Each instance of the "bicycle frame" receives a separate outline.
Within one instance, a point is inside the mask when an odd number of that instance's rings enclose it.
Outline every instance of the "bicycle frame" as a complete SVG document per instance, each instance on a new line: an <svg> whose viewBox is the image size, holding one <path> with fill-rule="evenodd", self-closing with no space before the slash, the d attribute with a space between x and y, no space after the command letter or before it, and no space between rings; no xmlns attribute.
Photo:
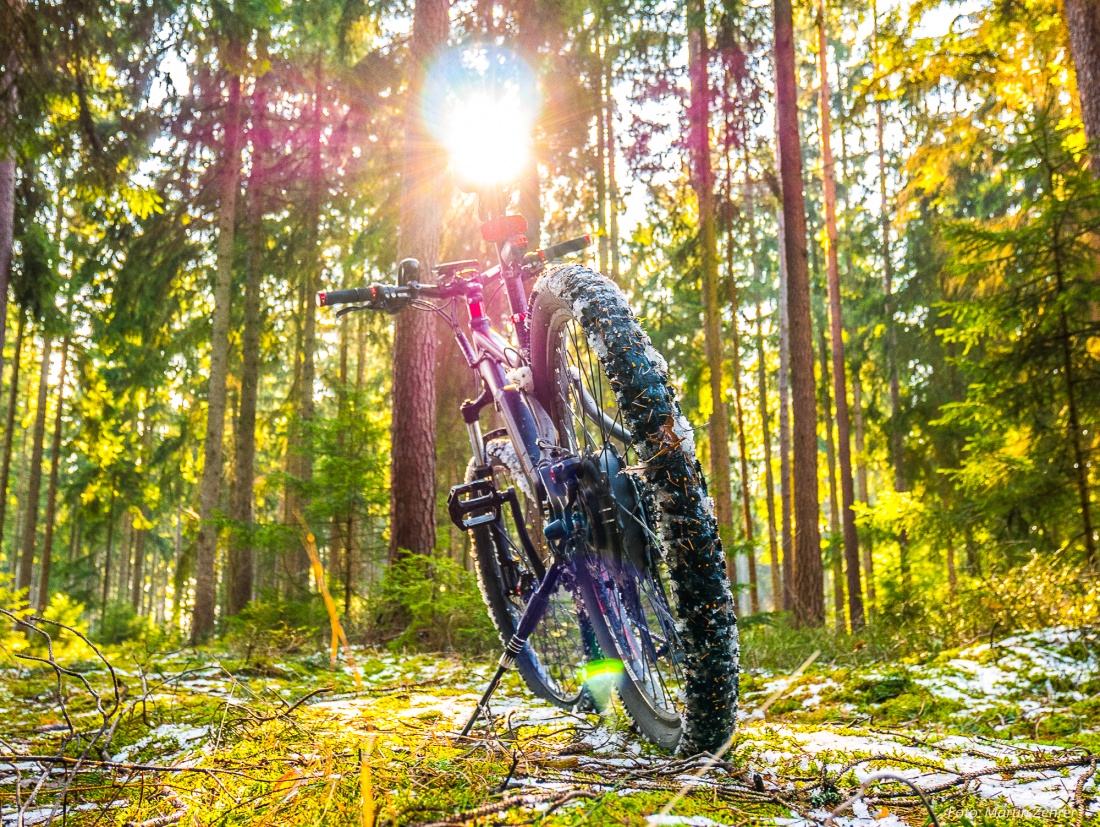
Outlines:
<svg viewBox="0 0 1100 827"><path fill-rule="evenodd" d="M549 456L544 455L553 448L561 451L552 421L531 391L528 346L523 325L528 311L527 296L520 268L509 265L498 245L501 263L480 276L476 287L473 282L465 296L470 330L469 339L457 325L452 330L468 365L480 378L484 390L478 398L464 402L461 409L475 460L480 467L485 465L484 443L480 427L480 411L492 402L501 414L523 471L533 490L543 490L559 507L564 505L568 492L547 472ZM493 277L496 269L503 281L516 333L514 342L493 328L485 310L480 278Z"/></svg>

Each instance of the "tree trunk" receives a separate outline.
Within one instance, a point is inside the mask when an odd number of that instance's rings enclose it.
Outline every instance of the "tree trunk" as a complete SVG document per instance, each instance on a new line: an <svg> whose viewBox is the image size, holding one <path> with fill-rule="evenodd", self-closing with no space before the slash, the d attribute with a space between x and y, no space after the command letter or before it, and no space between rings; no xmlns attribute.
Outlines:
<svg viewBox="0 0 1100 827"><path fill-rule="evenodd" d="M320 227L324 178L322 151L321 95L323 80L323 56L319 51L315 58L313 101L309 126L310 153L307 202L304 211L304 220L308 234L300 269L299 302L301 324L296 375L296 419L289 435L286 461L288 478L285 505L285 523L296 537L299 527L299 519L306 517L310 502L308 490L313 477L312 426L315 415L315 394L316 310L314 295L322 288L321 271ZM308 591L310 579L310 561L302 543L294 539L285 553L287 594L300 596Z"/></svg>
<svg viewBox="0 0 1100 827"><path fill-rule="evenodd" d="M403 313L395 319L393 373L390 560L396 560L405 553L430 554L435 546L436 477L435 436L436 395L435 382L435 320L427 313ZM421 261L421 279L428 280L438 254L445 189L446 155L431 137L415 105L406 110L399 248L402 257L411 256ZM450 32L448 0L417 0L410 53L408 101L419 101L426 68L438 49L445 45Z"/></svg>
<svg viewBox="0 0 1100 827"><path fill-rule="evenodd" d="M41 558L37 602L37 610L40 616L49 604L49 586L51 574L53 542L55 528L58 480L62 437L65 387L69 352L71 341L71 334L66 334L63 343L58 383L58 391L51 447L51 466L47 493L43 547Z"/></svg>
<svg viewBox="0 0 1100 827"><path fill-rule="evenodd" d="M115 524L114 515L115 502L117 493L115 479L110 478L111 492L108 514L107 534L103 570L103 581L100 611L100 627L104 623L109 592L111 577L113 542Z"/></svg>
<svg viewBox="0 0 1100 827"><path fill-rule="evenodd" d="M759 588L756 564L755 534L752 510L741 382L740 300L734 265L735 249L732 223L727 229L727 266L730 282L732 357L732 382L734 394L734 404L739 453L739 466L743 528L747 554L750 607L751 614L758 614L760 610ZM746 217L749 230L749 256L755 261L755 240L752 229L753 214L749 192L748 167L746 163L745 201L747 205ZM732 203L732 168L730 162L729 143L727 139L727 200ZM730 125L727 120L727 133Z"/></svg>
<svg viewBox="0 0 1100 827"><path fill-rule="evenodd" d="M261 298L263 253L266 236L263 228L266 165L268 157L269 133L266 123L266 80L262 76L257 82L252 102L252 162L248 185L248 201L246 217L247 247L241 359L240 400L234 448L234 474L230 500L231 518L239 528L230 533L227 566L227 613L233 617L251 601L255 571L255 553L250 529L253 523L254 505L257 400L260 382L260 339L262 319Z"/></svg>
<svg viewBox="0 0 1100 827"><path fill-rule="evenodd" d="M798 119L792 6L790 0L774 0L777 136L784 219L784 239L788 276L787 314L790 334L790 365L793 408L793 482L795 528L794 621L797 626L821 626L824 622L824 592L818 521L819 506L817 486L817 419L814 384L814 361L811 324L805 203L802 182L801 142Z"/></svg>
<svg viewBox="0 0 1100 827"><path fill-rule="evenodd" d="M728 545L732 539L732 500L730 486L729 427L728 414L722 392L722 351L718 297L718 274L714 180L710 157L709 132L710 90L708 72L708 50L705 26L705 0L689 0L687 7L690 89L688 140L692 165L692 186L696 194L699 212L698 256L701 270L705 347L710 377L709 383L712 411L709 424L710 469L718 524L722 540ZM732 554L727 554L727 570L731 583L736 583L736 557Z"/></svg>
<svg viewBox="0 0 1100 827"><path fill-rule="evenodd" d="M52 339L48 334L44 336L41 360L40 374L29 471L26 489L23 540L16 586L17 590L28 589L28 595L32 582L36 536L40 499L42 462L43 458Z"/></svg>
<svg viewBox="0 0 1100 827"><path fill-rule="evenodd" d="M619 247L619 224L618 220L619 196L616 173L616 143L614 123L615 105L612 89L613 79L613 65L605 43L605 57L603 63L604 75L604 109L606 140L607 192L609 242L609 255L610 277L619 285L621 278Z"/></svg>
<svg viewBox="0 0 1100 827"><path fill-rule="evenodd" d="M828 344L827 344L823 326L819 333L820 379L820 391L823 423L825 431L826 457L827 461L829 494L830 534L828 546L831 571L834 589L834 612L837 631L843 634L846 630L845 615L845 597L843 563L834 546L841 530L838 496L836 454L833 431L832 405L829 388Z"/></svg>
<svg viewBox="0 0 1100 827"><path fill-rule="evenodd" d="M880 222L882 238L884 312L886 327L886 341L885 345L891 409L891 420L889 424L889 441L891 464L894 470L894 486L896 492L903 493L907 490L903 465L903 438L901 420L900 389L896 360L896 333L893 314L893 263L890 234L891 222L887 196L887 175L884 136L884 114L881 101L876 101L876 135L879 170ZM903 530L899 535L899 562L903 585L909 586L908 541L906 534ZM873 1L872 10L874 19L872 55L874 72L878 72L878 39L877 6Z"/></svg>
<svg viewBox="0 0 1100 827"><path fill-rule="evenodd" d="M1076 367L1072 352L1073 340L1065 307L1061 302L1065 291L1065 280L1062 261L1063 253L1060 226L1057 222L1054 226L1052 242L1056 293L1059 300L1059 320L1063 378L1065 386L1070 442L1073 453L1073 461L1080 505L1080 514L1086 559L1089 569L1095 571L1097 564L1096 538L1093 529L1089 477L1089 460L1086 446L1082 444L1083 433L1076 387L1077 382ZM1047 165L1048 187L1050 192L1057 191L1053 174Z"/></svg>
<svg viewBox="0 0 1100 827"><path fill-rule="evenodd" d="M343 531L348 522L348 514L338 511L333 514L331 529L331 543L333 559L333 577L334 583L338 572L343 581L346 600L348 595L348 562L350 558L350 535ZM350 318L344 317L339 323L339 371L337 387L337 405L338 421L342 423L351 421L348 399L348 376L349 336ZM337 455L342 456L349 455L345 432L342 425L336 434ZM352 510L349 504L348 513Z"/></svg>
<svg viewBox="0 0 1100 827"><path fill-rule="evenodd" d="M6 327L9 289L14 237L14 213L17 167L17 161L14 149L14 127L18 122L18 105L16 81L19 69L17 46L13 44L4 60L7 70L0 80L0 133L12 144L5 146L0 140L0 377L3 369L3 345L6 340ZM2 517L0 517L0 536L2 536Z"/></svg>
<svg viewBox="0 0 1100 827"><path fill-rule="evenodd" d="M1069 37L1070 50L1075 69L1083 123L1086 136L1092 147L1092 170L1094 175L1100 177L1100 0L1064 0L1064 15Z"/></svg>
<svg viewBox="0 0 1100 827"><path fill-rule="evenodd" d="M855 431L855 443L857 454L857 491L859 500L869 506L868 478L866 463L864 425L862 406L862 388L859 369L855 368L853 372L853 408ZM861 545L863 560L863 569L869 613L876 604L876 592L873 574L873 544L870 537L866 537Z"/></svg>
<svg viewBox="0 0 1100 827"><path fill-rule="evenodd" d="M200 523L196 547L195 602L192 620L191 639L195 643L205 640L214 630L216 598L216 559L218 531L213 521L221 490L223 441L225 422L231 291L236 209L240 171L241 78L232 72L227 78L228 92L220 188L216 276L211 339L210 373L203 473L200 490ZM233 44L226 65L236 67L240 47Z"/></svg>
<svg viewBox="0 0 1100 827"><path fill-rule="evenodd" d="M133 514L130 509L126 508L123 513L123 541L120 547L119 564L119 573L117 586L115 590L115 600L120 603L129 601L130 591L130 569L133 556L135 531Z"/></svg>
<svg viewBox="0 0 1100 827"><path fill-rule="evenodd" d="M528 162L520 177L519 211L527 220L527 236L532 250L540 247L542 212L540 198L540 186L537 153L532 149ZM539 60L538 47L543 38L543 27L539 15L539 7L536 0L518 0L515 5L518 32L516 40L519 54L534 71L539 72Z"/></svg>
<svg viewBox="0 0 1100 827"><path fill-rule="evenodd" d="M605 78L604 65L604 48L602 32L602 25L598 25L594 34L593 65L592 74L595 82L596 102L595 113L597 145L596 150L597 173L596 180L596 197L598 213L597 223L598 239L598 258L600 272L606 275L609 269L608 263L607 188L607 146L605 113L607 104L604 83Z"/></svg>
<svg viewBox="0 0 1100 827"><path fill-rule="evenodd" d="M20 312L14 349L8 406L5 427L2 464L0 464L0 547L1 549L5 531L9 481L16 413L18 402L18 390L21 362L21 353L25 330L25 315ZM14 549L12 559L17 559Z"/></svg>
<svg viewBox="0 0 1100 827"><path fill-rule="evenodd" d="M770 419L768 409L767 376L761 307L758 301L756 305L758 365L759 406L764 447L766 495L768 522L768 533L771 569L772 603L772 611L779 611L783 604L783 589L778 549L771 438Z"/></svg>
<svg viewBox="0 0 1100 827"><path fill-rule="evenodd" d="M794 571L793 508L791 462L790 394L789 375L790 358L789 339L789 325L787 313L788 279L785 244L781 242L778 246L779 270L779 303L778 307L780 356L778 375L779 410L780 469L781 519L783 596L782 608L786 611L793 611L794 601ZM785 237L782 207L780 204L777 220L780 240Z"/></svg>
<svg viewBox="0 0 1100 827"><path fill-rule="evenodd" d="M142 497L139 505L143 525L135 530L134 551L131 578L131 591L130 598L132 607L140 616L144 597L146 544L149 530L144 523L149 521L149 510ZM153 454L153 442L154 432L152 418L153 406L147 395L142 425L141 472L148 476Z"/></svg>
<svg viewBox="0 0 1100 827"><path fill-rule="evenodd" d="M824 184L827 251L827 276L834 392L836 402L837 456L839 464L842 509L841 513L845 567L847 575L848 609L851 630L856 631L864 626L864 615L860 583L859 545L853 506L854 500L850 447L851 443L843 337L843 321L838 269L835 170L831 146L830 90L827 63L827 42L825 16L825 0L819 0L818 21L820 89L820 126Z"/></svg>
<svg viewBox="0 0 1100 827"><path fill-rule="evenodd" d="M953 544L949 544L947 550L947 562L949 589L949 593L952 600L956 599L957 593L957 574L955 548Z"/></svg>
<svg viewBox="0 0 1100 827"><path fill-rule="evenodd" d="M16 576L20 557L19 552L22 546L22 535L21 530L26 510L21 507L20 493L26 490L26 477L29 463L27 455L27 447L32 430L23 428L21 437L15 499L16 505L14 533L12 545L13 573L13 581Z"/></svg>

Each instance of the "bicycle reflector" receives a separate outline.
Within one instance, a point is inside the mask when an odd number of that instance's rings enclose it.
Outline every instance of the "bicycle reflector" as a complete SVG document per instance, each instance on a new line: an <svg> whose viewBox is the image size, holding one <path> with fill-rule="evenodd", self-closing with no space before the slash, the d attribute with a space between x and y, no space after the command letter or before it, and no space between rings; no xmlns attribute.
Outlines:
<svg viewBox="0 0 1100 827"><path fill-rule="evenodd" d="M526 232L528 227L525 217L521 215L504 215L485 222L481 225L481 235L486 242L495 243L503 243L515 236Z"/></svg>

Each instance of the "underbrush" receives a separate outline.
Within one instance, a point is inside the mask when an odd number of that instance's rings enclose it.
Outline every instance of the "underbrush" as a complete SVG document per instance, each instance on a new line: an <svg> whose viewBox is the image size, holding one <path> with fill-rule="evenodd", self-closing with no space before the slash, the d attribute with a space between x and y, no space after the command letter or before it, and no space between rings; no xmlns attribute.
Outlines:
<svg viewBox="0 0 1100 827"><path fill-rule="evenodd" d="M408 555L390 566L375 592L367 599L362 619L365 642L388 645L396 649L410 648L428 651L482 654L498 650L499 642L480 594L475 576L449 558Z"/></svg>
<svg viewBox="0 0 1100 827"><path fill-rule="evenodd" d="M794 628L789 613L765 613L745 618L740 623L742 663L746 669L780 673L793 671L814 652L819 651L818 662L842 666L890 661L913 656L927 657L983 641L991 643L1015 633L1055 627L1080 628L1100 625L1100 577L1082 568L1079 561L1065 554L1037 555L1021 566L982 576L960 576L956 595L952 595L940 584L914 582L905 586L898 577L880 578L879 605L871 608L869 626L855 633L839 632L834 628Z"/></svg>

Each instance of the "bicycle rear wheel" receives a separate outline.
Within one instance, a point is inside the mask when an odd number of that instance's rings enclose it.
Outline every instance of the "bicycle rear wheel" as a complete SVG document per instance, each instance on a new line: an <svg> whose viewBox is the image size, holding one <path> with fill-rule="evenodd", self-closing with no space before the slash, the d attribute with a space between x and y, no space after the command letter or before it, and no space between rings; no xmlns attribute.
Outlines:
<svg viewBox="0 0 1100 827"><path fill-rule="evenodd" d="M542 531L541 513L522 473L512 443L507 439L489 439L485 446L490 472L499 491L515 488L524 522L536 554L533 561L523 548L512 509L502 505L500 519L471 529L477 572L482 594L504 646L509 641L530 598L549 565L549 554ZM584 670L594 639L583 617L578 611L580 601L574 599L577 583L571 572L567 572L551 600L548 610L516 660L516 666L528 688L537 696L563 708L582 706ZM479 471L472 461L467 473L467 482Z"/></svg>
<svg viewBox="0 0 1100 827"><path fill-rule="evenodd" d="M621 699L641 732L662 747L714 752L726 742L734 729L738 686L738 646L734 605L725 571L725 559L699 465L695 459L692 433L667 383L667 367L637 323L622 293L608 279L584 267L570 266L552 269L537 282L530 304L529 326L535 393L556 424L560 443L586 459L591 487L584 500L590 527L589 547L580 556L577 578L587 611L604 655L622 660Z"/></svg>

